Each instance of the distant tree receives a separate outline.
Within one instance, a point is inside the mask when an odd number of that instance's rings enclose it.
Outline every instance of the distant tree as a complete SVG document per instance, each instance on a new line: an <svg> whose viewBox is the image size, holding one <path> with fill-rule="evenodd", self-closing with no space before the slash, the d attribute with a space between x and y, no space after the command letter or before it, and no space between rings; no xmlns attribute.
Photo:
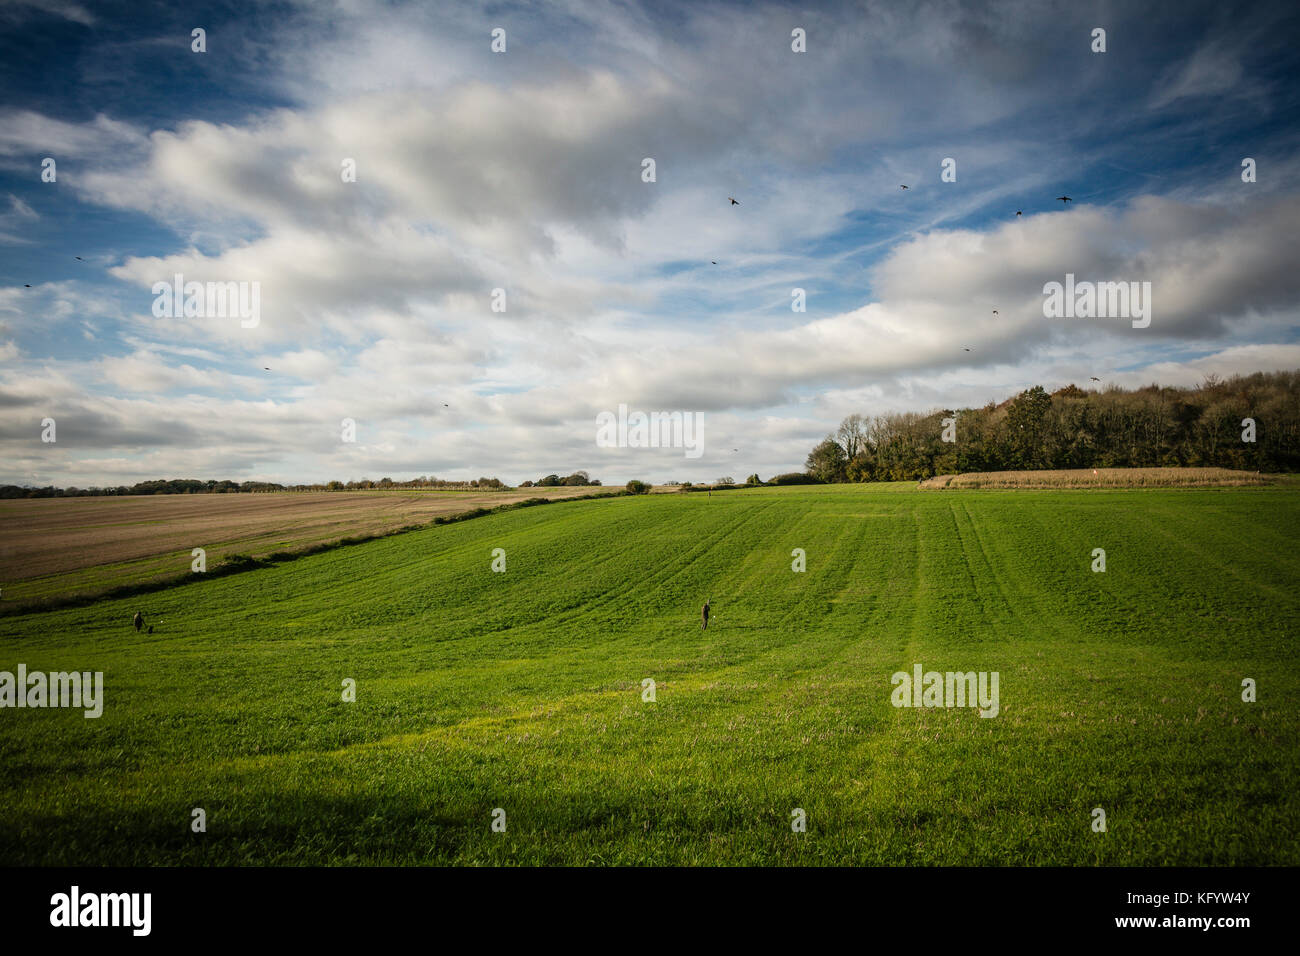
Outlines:
<svg viewBox="0 0 1300 956"><path fill-rule="evenodd" d="M843 450L847 460L852 461L866 448L868 433L867 421L864 416L854 413L843 419L834 437Z"/></svg>
<svg viewBox="0 0 1300 956"><path fill-rule="evenodd" d="M644 482L635 479L628 482L625 487L630 494L636 495L645 494L651 490L651 486Z"/></svg>
<svg viewBox="0 0 1300 956"><path fill-rule="evenodd" d="M1045 467L1044 461L1048 458L1043 442L1043 426L1052 400L1041 386L1035 386L1017 395L1007 412L1007 432L1015 462L1014 467L1030 469Z"/></svg>
<svg viewBox="0 0 1300 956"><path fill-rule="evenodd" d="M759 477L756 473L747 477L746 482L746 486L757 486L761 484Z"/></svg>
<svg viewBox="0 0 1300 956"><path fill-rule="evenodd" d="M847 462L845 472L847 482L865 482L872 481L876 474L876 464L873 450L868 445L861 451Z"/></svg>
<svg viewBox="0 0 1300 956"><path fill-rule="evenodd" d="M845 481L847 460L844 450L831 436L827 436L809 455L805 464L807 472L823 482Z"/></svg>
<svg viewBox="0 0 1300 956"><path fill-rule="evenodd" d="M778 486L785 485L808 484L816 484L820 482L816 477L810 474L797 472L776 475L768 481L768 484Z"/></svg>

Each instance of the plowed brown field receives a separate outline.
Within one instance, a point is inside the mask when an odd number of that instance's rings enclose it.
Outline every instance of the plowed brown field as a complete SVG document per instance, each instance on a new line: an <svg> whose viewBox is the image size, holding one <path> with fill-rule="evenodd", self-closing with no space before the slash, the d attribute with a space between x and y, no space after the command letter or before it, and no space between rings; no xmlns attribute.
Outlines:
<svg viewBox="0 0 1300 956"><path fill-rule="evenodd" d="M190 570L192 548L204 548L209 571L227 554L246 554L255 557L300 550L347 537L363 537L427 523L437 517L539 497L564 498L601 492L604 488L562 487L483 492L395 491L134 496L0 500L0 598L4 603L87 594L184 574Z"/></svg>

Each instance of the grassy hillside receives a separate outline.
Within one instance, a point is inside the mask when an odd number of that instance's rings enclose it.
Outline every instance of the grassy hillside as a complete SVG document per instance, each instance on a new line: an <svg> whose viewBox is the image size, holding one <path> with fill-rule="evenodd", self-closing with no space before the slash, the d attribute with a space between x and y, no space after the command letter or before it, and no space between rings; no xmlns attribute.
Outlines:
<svg viewBox="0 0 1300 956"><path fill-rule="evenodd" d="M228 556L240 555L263 558L325 548L345 538L377 537L481 508L494 508L531 498L566 498L608 491L584 486L480 491L396 490L333 492L230 494L184 494L0 500L0 583L5 601L0 610L39 609L46 603L66 603L70 597L101 597L115 589L172 582L190 575L193 548L203 548L211 572Z"/></svg>
<svg viewBox="0 0 1300 956"><path fill-rule="evenodd" d="M730 863L1035 864L1300 863L1300 670L1296 663L1300 599L1300 492L1283 487L1218 490L923 492L907 485L813 486L586 501L513 512L398 536L124 601L0 619L0 670L104 670L104 717L63 710L0 710L0 863ZM1000 713L892 707L890 674L924 668L1000 672ZM139 606L157 630L137 637L128 622ZM705 596L713 599L714 622L702 633L697 616ZM1241 702L1242 678L1258 680L1258 703ZM193 807L206 809L208 832L190 832ZM807 811L807 833L791 832L792 809ZM807 572L791 572L792 548L806 550ZM343 679L357 680L357 702L340 701ZM1094 807L1106 809L1108 832L1091 831ZM505 548L507 571L491 572L492 548ZM1106 549L1107 572L1091 572L1093 548ZM506 810L507 832L491 831L493 808ZM656 702L642 702L642 679L656 680Z"/></svg>

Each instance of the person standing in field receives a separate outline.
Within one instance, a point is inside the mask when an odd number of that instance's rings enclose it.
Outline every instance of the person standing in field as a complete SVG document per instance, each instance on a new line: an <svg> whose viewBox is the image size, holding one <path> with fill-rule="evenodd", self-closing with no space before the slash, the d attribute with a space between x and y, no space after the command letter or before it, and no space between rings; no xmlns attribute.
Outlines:
<svg viewBox="0 0 1300 956"><path fill-rule="evenodd" d="M709 620L710 610L709 600L707 598L702 610L702 630L707 628Z"/></svg>
<svg viewBox="0 0 1300 956"><path fill-rule="evenodd" d="M141 612L137 611L133 618L133 624L136 632L138 633L142 627L144 622Z"/></svg>

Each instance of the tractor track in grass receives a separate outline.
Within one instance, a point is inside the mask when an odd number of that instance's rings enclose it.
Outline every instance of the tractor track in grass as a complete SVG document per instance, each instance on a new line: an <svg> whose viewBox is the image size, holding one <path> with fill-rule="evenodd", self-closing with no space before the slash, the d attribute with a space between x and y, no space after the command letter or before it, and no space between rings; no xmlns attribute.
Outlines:
<svg viewBox="0 0 1300 956"><path fill-rule="evenodd" d="M997 549L990 546L987 539L999 529L994 519L982 517L978 521L969 501L962 501L962 508L970 530L970 537L978 546L983 563L997 587L1008 616L1008 621L997 624L1004 629L1008 623L1016 624L1016 633L1004 635L1006 639L1061 637L1067 636L1055 608L1047 604L1047 594L1044 588L1025 585L1027 566L1017 553L1005 554L1002 561L995 560ZM1026 612L1026 605L1033 609Z"/></svg>
<svg viewBox="0 0 1300 956"><path fill-rule="evenodd" d="M571 623L596 616L597 612L625 601L626 597L633 592L648 588L657 592L660 584L667 580L685 576L692 566L714 551L719 542L735 539L738 530L760 518L771 505L766 504L756 509L744 509L727 524L714 532L707 538L694 544L687 554L679 555L680 561L662 560L650 574L639 577L633 576L625 585L601 599L588 603L588 610L560 619L560 623ZM694 526L691 516L682 516L682 523Z"/></svg>

